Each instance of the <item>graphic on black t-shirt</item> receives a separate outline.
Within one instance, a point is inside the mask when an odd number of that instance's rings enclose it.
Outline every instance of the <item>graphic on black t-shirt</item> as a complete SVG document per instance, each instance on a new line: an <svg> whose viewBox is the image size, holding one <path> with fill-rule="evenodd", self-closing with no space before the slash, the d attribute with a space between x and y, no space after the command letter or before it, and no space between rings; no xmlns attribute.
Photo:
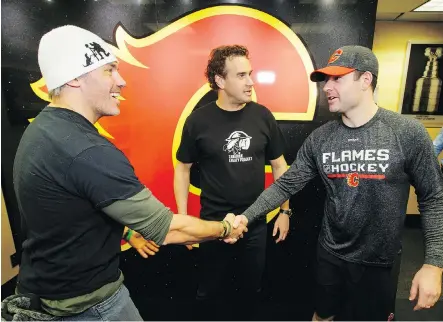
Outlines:
<svg viewBox="0 0 443 322"><path fill-rule="evenodd" d="M229 154L229 162L245 162L252 161L252 157L245 156L240 152L243 150L247 151L250 146L252 137L248 135L242 131L233 131L226 140L228 142L223 147L223 151L227 151Z"/></svg>

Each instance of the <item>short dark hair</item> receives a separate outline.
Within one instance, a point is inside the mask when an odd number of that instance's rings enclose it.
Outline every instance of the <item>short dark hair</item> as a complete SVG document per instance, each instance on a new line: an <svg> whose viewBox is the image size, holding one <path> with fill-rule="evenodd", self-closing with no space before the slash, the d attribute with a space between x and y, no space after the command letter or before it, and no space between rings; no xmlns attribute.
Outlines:
<svg viewBox="0 0 443 322"><path fill-rule="evenodd" d="M248 49L244 46L238 45L229 45L225 46L221 46L216 48L211 51L205 73L205 75L210 85L211 89L218 90L219 88L215 81L215 76L218 75L225 77L226 75L226 59L231 57L240 56L245 57L249 59L249 53Z"/></svg>
<svg viewBox="0 0 443 322"><path fill-rule="evenodd" d="M354 75L354 80L358 80L365 72L366 71L355 70ZM373 91L375 91L375 89L377 85L377 75L376 77L373 73L372 76L373 76L372 80L371 85Z"/></svg>

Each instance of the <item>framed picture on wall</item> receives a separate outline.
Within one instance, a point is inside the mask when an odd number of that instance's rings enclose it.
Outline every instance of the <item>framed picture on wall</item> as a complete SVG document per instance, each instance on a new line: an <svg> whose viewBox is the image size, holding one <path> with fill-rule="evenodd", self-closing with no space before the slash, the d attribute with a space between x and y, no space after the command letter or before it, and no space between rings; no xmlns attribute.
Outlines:
<svg viewBox="0 0 443 322"><path fill-rule="evenodd" d="M439 127L443 126L443 93L442 89L443 71L443 43L422 42L416 41L409 41L408 43L404 70L401 88L401 94L399 108L399 112L404 115L420 120L426 127Z"/></svg>

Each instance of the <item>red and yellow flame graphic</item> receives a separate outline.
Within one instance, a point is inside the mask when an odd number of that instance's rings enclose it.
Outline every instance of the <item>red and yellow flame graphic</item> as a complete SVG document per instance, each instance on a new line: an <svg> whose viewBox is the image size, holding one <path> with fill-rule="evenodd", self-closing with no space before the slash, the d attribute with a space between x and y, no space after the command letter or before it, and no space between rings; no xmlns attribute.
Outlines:
<svg viewBox="0 0 443 322"><path fill-rule="evenodd" d="M347 184L351 187L357 187L359 184L359 174L357 173L350 173L346 176L347 182Z"/></svg>
<svg viewBox="0 0 443 322"><path fill-rule="evenodd" d="M308 52L303 43L291 29L281 21L270 15L254 9L238 6L217 6L198 11L183 17L157 32L144 38L137 39L128 34L122 26L118 26L115 31L116 46L110 46L120 62L120 72L127 83L127 88L123 89L120 106L121 114L116 117L103 118L95 125L101 134L111 139L116 146L124 152L134 166L137 176L167 206L176 211L173 189L173 176L176 160L175 155L179 145L185 120L199 101L210 89L204 77L204 72L211 49L224 44L241 44L247 46L250 52L251 63L256 74L260 71L270 72L275 76L272 83L255 81L254 100L268 107L273 113L277 120L312 120L314 115L317 95L317 86L309 80L309 75L313 70L313 65ZM188 203L188 214L198 216L200 208L200 189L191 185ZM35 93L44 100L49 101L43 78L31 85ZM265 166L267 187L273 180L270 166ZM268 221L274 217L277 209L268 215Z"/></svg>

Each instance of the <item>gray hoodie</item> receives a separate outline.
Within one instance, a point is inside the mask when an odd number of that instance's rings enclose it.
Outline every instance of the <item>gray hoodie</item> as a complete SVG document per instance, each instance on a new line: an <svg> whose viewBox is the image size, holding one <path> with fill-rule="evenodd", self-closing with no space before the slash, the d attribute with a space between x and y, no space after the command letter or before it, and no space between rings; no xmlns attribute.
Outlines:
<svg viewBox="0 0 443 322"><path fill-rule="evenodd" d="M299 151L295 160L286 173L261 194L255 202L244 213L250 222L274 209L291 196L301 190L309 180L320 174L325 185L327 193L324 211L324 220L318 241L332 253L341 258L352 262L375 265L391 266L401 246L401 236L411 184L416 188L425 240L425 263L443 267L443 176L434 153L432 142L426 130L421 123L380 107L375 116L366 124L357 128L349 128L339 120L332 121L318 128L308 137Z"/></svg>

